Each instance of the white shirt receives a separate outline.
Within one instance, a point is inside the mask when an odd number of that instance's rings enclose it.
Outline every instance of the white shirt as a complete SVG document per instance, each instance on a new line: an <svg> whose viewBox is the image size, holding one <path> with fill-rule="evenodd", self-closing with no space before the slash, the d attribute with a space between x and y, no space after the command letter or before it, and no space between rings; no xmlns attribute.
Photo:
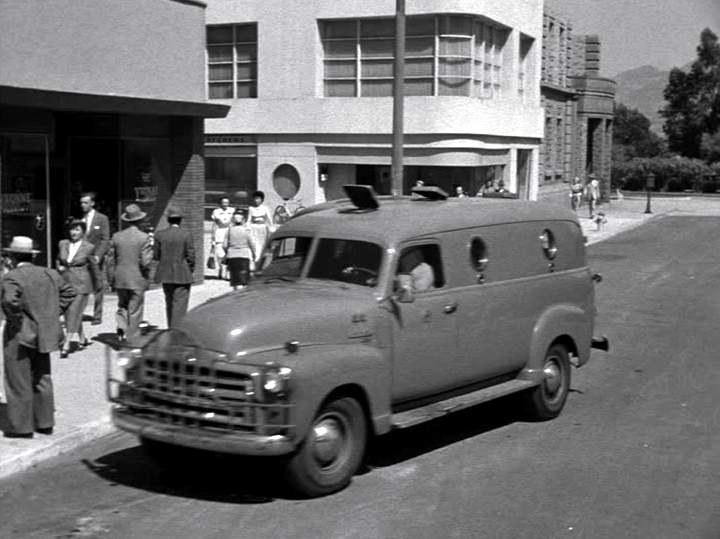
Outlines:
<svg viewBox="0 0 720 539"><path fill-rule="evenodd" d="M86 224L86 228L89 233L91 223L94 216L95 211L94 209L90 209L90 211L85 214L84 221Z"/></svg>
<svg viewBox="0 0 720 539"><path fill-rule="evenodd" d="M70 241L69 244L69 249L67 261L70 262L73 260L81 244L82 240L79 240L74 242Z"/></svg>
<svg viewBox="0 0 720 539"><path fill-rule="evenodd" d="M422 262L415 267L410 273L412 280L412 284L415 291L420 292L426 291L434 287L434 272L432 268L429 264Z"/></svg>

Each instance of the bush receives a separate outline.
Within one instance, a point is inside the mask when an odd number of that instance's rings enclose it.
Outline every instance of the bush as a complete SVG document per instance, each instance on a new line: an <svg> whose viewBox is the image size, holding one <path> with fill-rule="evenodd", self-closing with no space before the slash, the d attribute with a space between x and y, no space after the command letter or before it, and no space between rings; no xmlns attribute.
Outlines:
<svg viewBox="0 0 720 539"><path fill-rule="evenodd" d="M705 175L713 172L720 173L720 166L710 166L702 160L679 157L672 157L668 158L635 158L629 161L614 164L612 172L612 184L627 190L645 190L648 172L652 172L655 176L655 191L682 191L695 188L696 184L701 186Z"/></svg>

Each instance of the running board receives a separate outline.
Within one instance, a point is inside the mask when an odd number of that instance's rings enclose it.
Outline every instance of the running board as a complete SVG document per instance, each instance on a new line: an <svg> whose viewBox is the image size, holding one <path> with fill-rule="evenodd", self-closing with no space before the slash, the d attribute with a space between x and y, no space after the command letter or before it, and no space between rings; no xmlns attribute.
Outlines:
<svg viewBox="0 0 720 539"><path fill-rule="evenodd" d="M448 414L457 411L507 395L537 386L536 382L516 379L434 403L428 405L392 415L391 420L392 428L397 429L407 428Z"/></svg>

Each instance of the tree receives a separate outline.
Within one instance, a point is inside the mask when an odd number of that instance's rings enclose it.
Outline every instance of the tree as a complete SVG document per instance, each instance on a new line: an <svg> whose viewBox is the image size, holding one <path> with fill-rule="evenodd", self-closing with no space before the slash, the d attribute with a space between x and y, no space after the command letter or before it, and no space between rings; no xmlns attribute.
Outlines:
<svg viewBox="0 0 720 539"><path fill-rule="evenodd" d="M720 46L717 35L707 28L701 34L696 59L687 72L677 67L671 70L668 83L664 91L666 105L660 112L665 119L664 131L667 136L669 149L688 157L700 157L703 134L714 135L720 128Z"/></svg>
<svg viewBox="0 0 720 539"><path fill-rule="evenodd" d="M636 109L629 108L619 102L615 110L613 129L613 160L626 161L636 157L653 157L662 153L664 149L664 142L661 137L650 130L650 120Z"/></svg>

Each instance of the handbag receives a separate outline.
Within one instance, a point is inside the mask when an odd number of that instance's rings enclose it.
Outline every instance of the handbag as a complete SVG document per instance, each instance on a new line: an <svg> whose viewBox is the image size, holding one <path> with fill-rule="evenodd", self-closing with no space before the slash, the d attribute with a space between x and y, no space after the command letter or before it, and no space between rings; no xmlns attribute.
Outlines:
<svg viewBox="0 0 720 539"><path fill-rule="evenodd" d="M207 269L214 270L216 269L216 263L214 255L210 255L207 260L207 261L206 265Z"/></svg>

